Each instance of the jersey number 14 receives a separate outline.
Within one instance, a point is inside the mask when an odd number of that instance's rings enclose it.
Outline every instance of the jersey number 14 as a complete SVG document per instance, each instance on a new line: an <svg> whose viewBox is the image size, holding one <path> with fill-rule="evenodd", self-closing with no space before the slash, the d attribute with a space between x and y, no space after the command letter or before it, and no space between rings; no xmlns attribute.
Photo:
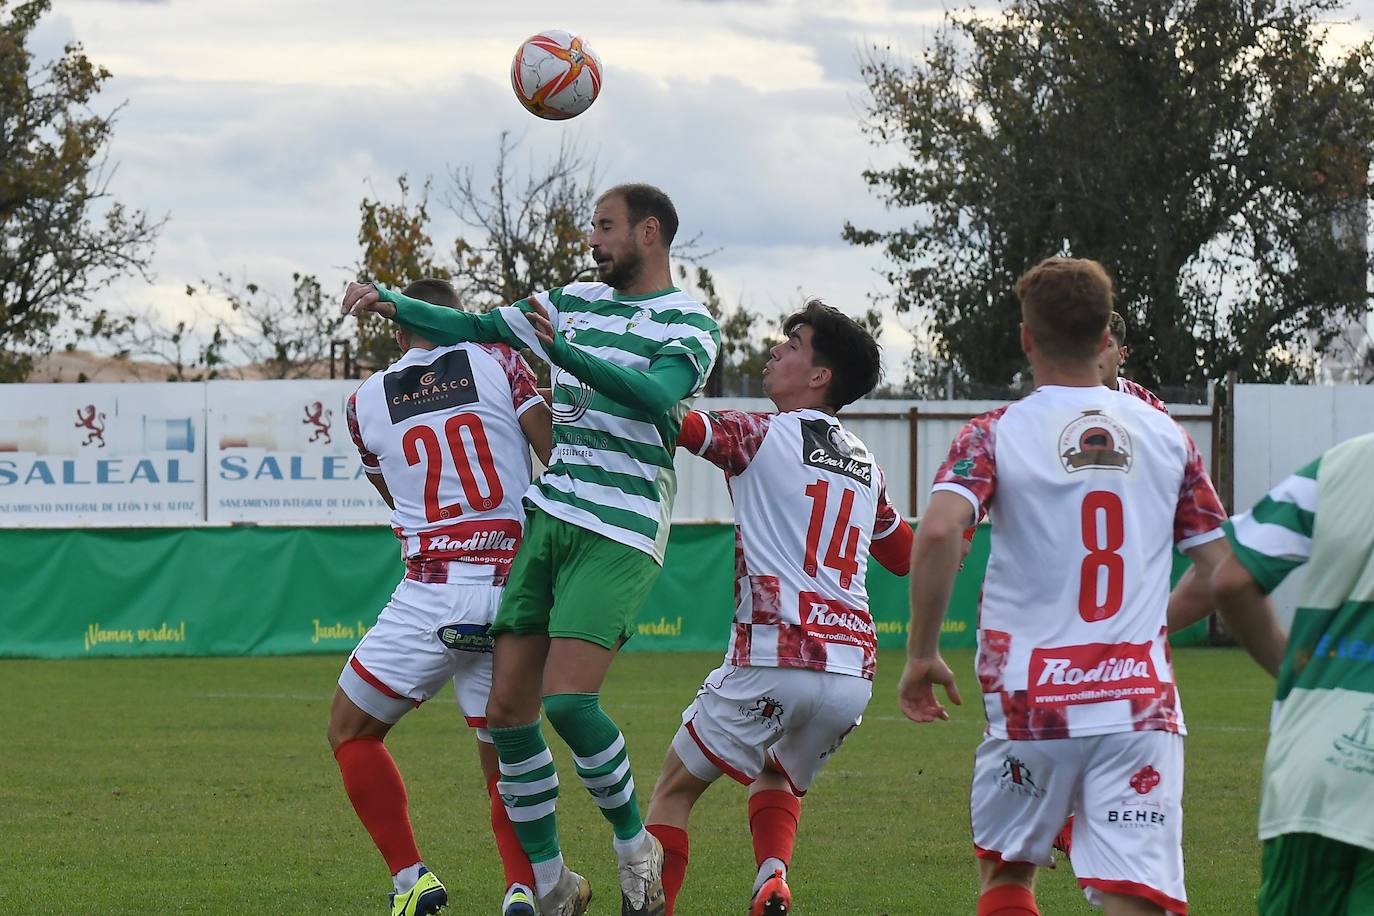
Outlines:
<svg viewBox="0 0 1374 916"><path fill-rule="evenodd" d="M824 559L824 565L839 572L840 589L848 589L859 568L857 556L860 537L859 527L849 525L855 494L852 488L843 487L838 512ZM818 480L806 487L805 492L813 501L806 539L804 570L807 575L815 576L818 570L817 557L827 507L830 485L826 480Z"/></svg>

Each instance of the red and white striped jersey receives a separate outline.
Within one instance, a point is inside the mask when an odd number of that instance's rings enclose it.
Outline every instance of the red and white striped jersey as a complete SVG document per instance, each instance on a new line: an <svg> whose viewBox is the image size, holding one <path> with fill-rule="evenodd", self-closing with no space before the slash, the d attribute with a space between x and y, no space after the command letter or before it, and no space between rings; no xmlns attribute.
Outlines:
<svg viewBox="0 0 1374 916"><path fill-rule="evenodd" d="M365 380L347 402L346 420L367 472L382 474L395 503L390 522L401 543L409 577L430 581L476 580L503 584L522 536L524 515L521 499L531 482L530 450L517 418L541 401L533 375L524 359L504 344L461 344L430 349L412 348L388 368Z"/></svg>
<svg viewBox="0 0 1374 916"><path fill-rule="evenodd" d="M1158 410L1168 414L1167 406L1161 399L1148 389L1128 379L1117 378L1118 386L1117 390L1143 401Z"/></svg>
<svg viewBox="0 0 1374 916"><path fill-rule="evenodd" d="M973 419L959 434L937 474L934 490L958 493L991 518L991 551L980 604L977 665L990 736L1015 739L1049 739L1137 730L1185 731L1165 633L1173 548L1186 549L1220 537L1226 516L1190 437L1172 418L1133 396L1106 388L1044 386L1018 402Z"/></svg>
<svg viewBox="0 0 1374 916"><path fill-rule="evenodd" d="M866 446L834 417L819 410L806 409L773 414L692 411L684 421L678 443L725 470L736 514L735 619L726 658L732 665L803 668L873 678L876 660L876 639L865 583L871 542L904 531L909 547L910 529L888 501L882 472Z"/></svg>

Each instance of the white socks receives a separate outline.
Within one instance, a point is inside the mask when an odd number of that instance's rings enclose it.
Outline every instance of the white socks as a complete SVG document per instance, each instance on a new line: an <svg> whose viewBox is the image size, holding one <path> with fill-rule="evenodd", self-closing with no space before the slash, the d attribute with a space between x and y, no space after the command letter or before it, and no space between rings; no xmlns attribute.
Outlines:
<svg viewBox="0 0 1374 916"><path fill-rule="evenodd" d="M421 870L424 862L417 862L396 873L393 877L394 886L396 894L402 894L410 890L419 879Z"/></svg>
<svg viewBox="0 0 1374 916"><path fill-rule="evenodd" d="M648 840L647 831L642 828L637 835L627 840L622 840L617 837L613 837L613 845L619 863L623 864L640 857Z"/></svg>
<svg viewBox="0 0 1374 916"><path fill-rule="evenodd" d="M557 884L564 868L564 861L561 854L552 859L536 863L531 862L536 884L536 895L542 899L552 891Z"/></svg>

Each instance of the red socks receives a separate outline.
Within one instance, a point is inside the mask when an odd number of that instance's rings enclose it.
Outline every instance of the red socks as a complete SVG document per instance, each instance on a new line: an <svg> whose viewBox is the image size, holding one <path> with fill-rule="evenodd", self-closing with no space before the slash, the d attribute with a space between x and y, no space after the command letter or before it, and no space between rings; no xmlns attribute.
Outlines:
<svg viewBox="0 0 1374 916"><path fill-rule="evenodd" d="M360 737L343 742L335 749L334 754L342 775L344 787L360 820L371 836L392 874L421 861L410 824L405 786L393 759L380 738Z"/></svg>
<svg viewBox="0 0 1374 916"><path fill-rule="evenodd" d="M749 822L756 862L760 865L769 858L776 858L790 866L800 814L800 800L789 791L781 790L765 790L751 795L748 804Z"/></svg>
<svg viewBox="0 0 1374 916"><path fill-rule="evenodd" d="M491 804L491 824L505 875L506 887L518 882L534 890L535 880L531 864L519 841L497 788L500 773L493 773L488 777L487 787Z"/></svg>
<svg viewBox="0 0 1374 916"><path fill-rule="evenodd" d="M1004 884L990 888L982 894L978 903L977 916L1039 916L1040 912L1037 908L1032 890L1024 886L1012 884Z"/></svg>
<svg viewBox="0 0 1374 916"><path fill-rule="evenodd" d="M674 916L675 902L684 882L689 858L689 840L687 831L679 828L664 824L648 824L645 829L660 841L664 851L664 861L662 877L666 901L666 916Z"/></svg>

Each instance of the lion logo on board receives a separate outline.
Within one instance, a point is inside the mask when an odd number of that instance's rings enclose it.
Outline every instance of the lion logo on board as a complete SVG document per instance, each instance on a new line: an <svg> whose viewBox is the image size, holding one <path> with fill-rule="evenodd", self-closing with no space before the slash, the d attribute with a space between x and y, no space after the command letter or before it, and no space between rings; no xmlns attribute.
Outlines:
<svg viewBox="0 0 1374 916"><path fill-rule="evenodd" d="M1120 423L1098 410L1086 410L1063 430L1059 438L1059 455L1065 470L1071 474L1086 469L1105 469L1129 472L1132 462L1133 450L1130 434Z"/></svg>
<svg viewBox="0 0 1374 916"><path fill-rule="evenodd" d="M82 408L78 408L76 412L77 418L74 428L86 431L86 439L80 444L84 447L95 443L97 448L107 447L104 437L106 414L97 410L95 404L89 404Z"/></svg>

